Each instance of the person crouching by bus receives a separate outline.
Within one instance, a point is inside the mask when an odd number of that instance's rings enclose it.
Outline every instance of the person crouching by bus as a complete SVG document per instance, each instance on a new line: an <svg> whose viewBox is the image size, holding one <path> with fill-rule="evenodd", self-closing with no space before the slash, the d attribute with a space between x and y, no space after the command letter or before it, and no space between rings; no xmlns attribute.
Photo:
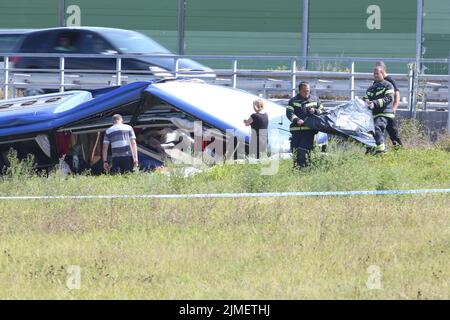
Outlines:
<svg viewBox="0 0 450 320"><path fill-rule="evenodd" d="M368 152L372 151L375 153L382 153L386 152L385 139L385 133L388 122L389 119L394 117L393 103L394 97L394 89L391 83L390 83L384 79L382 67L376 66L374 69L374 83L367 89L366 94L363 98L367 103L368 107L372 112L374 120L375 131L374 135L376 146L374 150L368 150Z"/></svg>
<svg viewBox="0 0 450 320"><path fill-rule="evenodd" d="M259 159L263 157L267 156L268 132L268 116L266 112L264 112L264 103L262 99L258 99L253 102L253 108L255 112L247 119L243 121L246 126L251 126L252 131L250 149L250 154L255 154L255 148L256 150L256 158Z"/></svg>
<svg viewBox="0 0 450 320"><path fill-rule="evenodd" d="M315 114L317 115L322 113L324 109L323 106L318 98L311 95L311 93L309 82L301 81L298 86L299 92L297 95L289 100L286 110L286 117L291 121L290 130L292 135L291 142L291 148L294 155L294 168L302 168L308 166L311 160L311 152L314 146L314 137L319 132L304 125L304 120L309 116Z"/></svg>

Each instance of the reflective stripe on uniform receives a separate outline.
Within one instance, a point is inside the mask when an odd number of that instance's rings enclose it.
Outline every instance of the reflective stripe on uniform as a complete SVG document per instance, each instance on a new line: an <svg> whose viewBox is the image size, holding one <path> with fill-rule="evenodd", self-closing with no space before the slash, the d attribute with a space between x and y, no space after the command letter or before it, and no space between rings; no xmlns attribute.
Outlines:
<svg viewBox="0 0 450 320"><path fill-rule="evenodd" d="M382 99L377 99L377 101L379 105L380 108L383 108L384 106L384 100Z"/></svg>
<svg viewBox="0 0 450 320"><path fill-rule="evenodd" d="M288 110L294 111L294 107L293 107L289 105L286 107Z"/></svg>
<svg viewBox="0 0 450 320"><path fill-rule="evenodd" d="M375 147L375 150L378 151L385 151L386 148L384 143L381 144Z"/></svg>
<svg viewBox="0 0 450 320"><path fill-rule="evenodd" d="M386 95L393 94L396 92L392 89L388 90L385 92Z"/></svg>
<svg viewBox="0 0 450 320"><path fill-rule="evenodd" d="M384 88L380 90L375 93L376 97L377 96L383 93L386 89L387 88Z"/></svg>
<svg viewBox="0 0 450 320"><path fill-rule="evenodd" d="M305 104L305 107L316 107L317 106L317 102L312 102Z"/></svg>
<svg viewBox="0 0 450 320"><path fill-rule="evenodd" d="M290 127L290 131L298 131L309 130L313 130L310 127L306 126L303 126L299 127Z"/></svg>
<svg viewBox="0 0 450 320"><path fill-rule="evenodd" d="M374 119L375 118L382 116L387 118L391 118L391 119L395 118L395 115L392 113L382 113L374 115Z"/></svg>

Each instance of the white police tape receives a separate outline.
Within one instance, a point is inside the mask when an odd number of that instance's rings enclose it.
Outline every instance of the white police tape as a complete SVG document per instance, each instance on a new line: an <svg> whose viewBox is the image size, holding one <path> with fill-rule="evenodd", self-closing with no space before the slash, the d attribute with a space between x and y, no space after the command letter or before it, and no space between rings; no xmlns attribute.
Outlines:
<svg viewBox="0 0 450 320"><path fill-rule="evenodd" d="M0 196L0 200L47 200L70 199L153 199L177 199L200 198L234 198L257 197L291 197L314 196L349 196L372 195L394 195L417 194L444 193L450 193L450 189L417 189L415 190L379 190L357 191L341 191L319 192L278 192L256 193L230 193L178 194L159 194L137 195L71 195L49 196Z"/></svg>

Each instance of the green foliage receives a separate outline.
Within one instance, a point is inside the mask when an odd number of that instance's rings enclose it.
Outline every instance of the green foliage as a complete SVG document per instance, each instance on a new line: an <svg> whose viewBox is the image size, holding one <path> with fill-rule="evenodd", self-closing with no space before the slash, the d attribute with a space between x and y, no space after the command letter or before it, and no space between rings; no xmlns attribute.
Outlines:
<svg viewBox="0 0 450 320"><path fill-rule="evenodd" d="M10 165L6 168L3 168L4 177L7 179L20 180L28 178L34 175L34 156L30 154L27 155L27 158L20 160L18 159L16 150L11 148L7 154L7 159Z"/></svg>
<svg viewBox="0 0 450 320"><path fill-rule="evenodd" d="M448 187L450 160L445 148L406 148L399 150L391 149L387 154L379 156L365 155L365 149L356 143L332 140L329 144L326 156L317 150L313 154L311 167L301 170L293 170L293 161L289 159L266 163L221 164L210 167L191 168L192 172L188 172L189 168L169 167L166 172L137 172L120 176L103 175L98 177L89 174L75 175L65 177L55 171L48 176L36 175L33 169L32 157L19 161L12 150L10 158L11 165L6 171L0 187L0 193L6 195L50 195L59 194L63 195L128 194L157 194L241 192L325 191L348 190L372 190L387 189ZM265 174L270 165L274 167L273 174Z"/></svg>
<svg viewBox="0 0 450 320"><path fill-rule="evenodd" d="M309 70L319 71L326 72L349 72L349 69L348 64L342 61L337 58L337 59L333 61L327 60L314 60L308 64L310 64ZM342 58L344 55L343 51L340 55Z"/></svg>
<svg viewBox="0 0 450 320"><path fill-rule="evenodd" d="M450 245L448 240L449 198L446 194L426 196L344 197L328 198L266 198L163 200L138 199L0 202L0 282L0 297L10 299L338 299L448 299L448 264ZM69 290L66 285L69 275L67 269L71 264L81 267L80 290ZM374 290L365 286L369 277L368 268L374 265L380 267L382 288Z"/></svg>
<svg viewBox="0 0 450 320"><path fill-rule="evenodd" d="M418 120L412 119L403 120L399 129L399 133L403 143L407 146L412 147L428 147L431 145L431 141L430 137L426 132L425 128Z"/></svg>
<svg viewBox="0 0 450 320"><path fill-rule="evenodd" d="M443 195L341 197L255 198L220 199L203 198L187 199L120 199L0 201L0 298L29 299L212 299L408 299L427 298L448 299L449 257L450 244L448 240L449 196ZM11 169L0 184L0 195L101 195L191 193L358 190L436 188L448 188L450 159L445 148L408 148L393 150L381 156L366 156L364 148L354 143L332 140L326 156L315 150L311 167L300 171L292 169L292 160L281 160L274 175L263 175L264 163L224 164L202 169L194 175L176 166L168 167L168 172L136 173L116 176L104 175L96 177L86 174L63 177L56 171L46 177L33 174L32 159L19 161L13 151L11 155ZM81 286L79 290L69 290L66 285L69 265L81 266ZM374 265L381 269L382 290L367 289L368 268Z"/></svg>
<svg viewBox="0 0 450 320"><path fill-rule="evenodd" d="M448 298L441 279L448 278L448 270L443 267L448 260L449 244L445 239L449 201L447 195L427 197L423 196L325 198L269 198L164 200L148 199L119 199L36 201L0 201L0 265L1 297L30 298L189 298L269 298L417 298L418 294L427 298ZM13 149L8 157L11 164L0 184L0 195L78 195L255 192L363 190L433 188L448 188L450 161L444 136L435 148L430 142L417 148L394 149L381 156L368 156L359 144L333 139L328 146L328 156L315 150L311 167L300 171L292 169L292 160L280 160L275 175L263 175L264 163L226 164L200 168L200 172L192 174L177 166L168 167L168 172L135 173L118 176L103 175L98 177L87 174L63 177L57 170L46 177L34 174L32 157L19 161ZM375 291L366 289L367 267L379 264L383 272L383 291ZM69 291L65 285L68 265L80 265L82 269L82 289ZM403 126L403 136L422 134L415 124Z"/></svg>
<svg viewBox="0 0 450 320"><path fill-rule="evenodd" d="M450 152L450 134L448 133L441 133L443 134L438 134L437 138L434 144L435 147L442 150L449 152Z"/></svg>

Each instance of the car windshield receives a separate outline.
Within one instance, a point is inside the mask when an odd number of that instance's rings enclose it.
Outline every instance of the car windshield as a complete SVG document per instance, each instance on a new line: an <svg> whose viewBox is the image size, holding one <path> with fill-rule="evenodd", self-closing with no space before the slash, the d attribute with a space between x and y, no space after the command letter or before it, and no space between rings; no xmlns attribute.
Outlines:
<svg viewBox="0 0 450 320"><path fill-rule="evenodd" d="M127 32L121 31L109 31L102 34L119 50L120 53L140 53L153 53L170 54L171 52L167 49L153 40L146 36L142 34L136 32L128 31Z"/></svg>

